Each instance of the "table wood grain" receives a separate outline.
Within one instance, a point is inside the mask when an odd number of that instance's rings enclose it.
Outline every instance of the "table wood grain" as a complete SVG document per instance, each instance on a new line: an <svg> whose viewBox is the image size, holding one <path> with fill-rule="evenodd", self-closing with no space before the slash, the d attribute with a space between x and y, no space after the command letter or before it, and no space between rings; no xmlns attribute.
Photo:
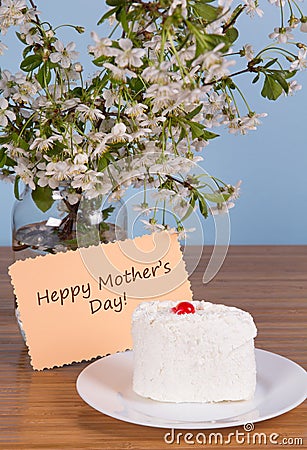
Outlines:
<svg viewBox="0 0 307 450"><path fill-rule="evenodd" d="M182 436L175 435L178 443L168 444L164 442L165 433L171 430L145 427L119 421L96 411L83 402L76 392L75 383L78 375L88 363L81 363L56 369L39 372L32 370L25 346L19 333L14 315L12 290L6 268L13 261L10 249L2 247L0 251L0 439L0 449L104 449L133 449L138 450L175 448L186 449L197 447L224 448L220 445L185 444ZM190 277L195 299L205 299L239 307L252 312L258 328L257 347L281 354L307 368L306 344L307 340L307 246L232 246L223 266L218 275L207 285L202 285L202 276L211 248L206 248L196 269ZM254 432L279 435L279 440L301 438L304 444L282 446L294 448L307 448L307 402L293 410L276 418L256 424ZM188 247L185 252L186 267L191 267L200 249L195 247ZM207 434L218 430L226 437L228 433L243 432L243 427L216 430L192 430L194 436L201 431ZM238 444L232 440L230 448L276 448L276 444L259 445Z"/></svg>

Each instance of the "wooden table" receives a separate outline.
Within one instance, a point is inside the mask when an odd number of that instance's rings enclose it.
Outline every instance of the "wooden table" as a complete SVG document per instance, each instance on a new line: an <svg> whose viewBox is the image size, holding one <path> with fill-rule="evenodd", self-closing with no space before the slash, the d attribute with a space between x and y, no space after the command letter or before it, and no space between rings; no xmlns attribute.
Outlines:
<svg viewBox="0 0 307 450"><path fill-rule="evenodd" d="M1 289L0 312L0 366L0 390L0 448L4 450L13 449L135 449L139 450L173 448L188 449L196 447L223 448L219 445L185 444L182 437L179 444L165 444L164 437L167 429L149 428L118 421L96 411L83 402L76 392L75 383L77 377L86 364L75 364L71 366L40 372L31 370L26 349L18 330L13 313L13 297L6 268L13 259L9 248L0 248L0 275ZM281 354L307 368L306 344L307 340L306 314L307 306L307 246L256 246L231 247L221 271L209 285L203 285L201 279L207 256L205 254L191 278L195 299L206 299L240 307L252 312L258 327L257 347ZM255 432L268 434L279 433L279 442L285 438L304 438L304 445L285 445L294 448L307 448L307 406L306 402L294 410L274 419L255 424ZM258 450L262 445L238 444L232 440L230 447L239 448L251 447ZM191 247L186 258L188 265L193 261L197 248ZM227 428L219 431L226 436L237 428ZM192 430L195 434L199 431L209 434L209 430ZM267 444L263 448L276 448L276 445ZM242 427L238 427L239 433L244 431Z"/></svg>

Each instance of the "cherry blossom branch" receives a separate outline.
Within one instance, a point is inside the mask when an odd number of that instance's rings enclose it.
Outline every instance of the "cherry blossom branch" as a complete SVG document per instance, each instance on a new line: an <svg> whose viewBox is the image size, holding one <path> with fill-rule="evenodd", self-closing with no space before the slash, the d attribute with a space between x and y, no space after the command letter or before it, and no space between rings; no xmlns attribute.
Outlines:
<svg viewBox="0 0 307 450"><path fill-rule="evenodd" d="M32 7L35 11L37 10L37 6L35 4L33 0L29 0L29 2ZM37 14L35 14L35 17L38 23L40 22L39 18Z"/></svg>
<svg viewBox="0 0 307 450"><path fill-rule="evenodd" d="M231 74L227 76L227 78L231 78L238 75L245 73L252 72L256 72L256 70L251 68L247 68L242 70ZM224 79L222 78L218 79L220 80L215 80L202 84L205 86L213 85L218 83L222 81Z"/></svg>

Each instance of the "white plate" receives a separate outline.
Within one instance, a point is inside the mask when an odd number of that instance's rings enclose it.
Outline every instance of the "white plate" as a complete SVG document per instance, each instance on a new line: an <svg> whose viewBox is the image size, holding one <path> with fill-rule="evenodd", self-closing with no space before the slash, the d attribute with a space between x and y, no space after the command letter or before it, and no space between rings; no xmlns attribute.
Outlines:
<svg viewBox="0 0 307 450"><path fill-rule="evenodd" d="M213 404L197 403L164 403L144 398L134 393L132 387L133 351L114 354L101 359L89 365L82 371L77 380L77 390L82 399L92 407L97 410L116 419L136 424L153 427L181 429L199 429L220 428L243 425L269 419L287 412L297 406L305 400L307 392L307 375L304 369L292 361L276 354L267 351L256 349L257 376L257 386L254 400L235 402L225 402Z"/></svg>

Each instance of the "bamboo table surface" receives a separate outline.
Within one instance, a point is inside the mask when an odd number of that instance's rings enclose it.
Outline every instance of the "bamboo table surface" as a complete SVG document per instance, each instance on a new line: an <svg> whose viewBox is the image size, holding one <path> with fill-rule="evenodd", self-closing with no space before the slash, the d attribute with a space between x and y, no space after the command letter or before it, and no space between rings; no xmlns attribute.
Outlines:
<svg viewBox="0 0 307 450"><path fill-rule="evenodd" d="M173 444L165 444L164 437L167 429L144 427L120 421L104 415L85 404L76 392L75 383L78 375L88 363L81 363L61 368L38 372L31 369L26 349L18 330L13 311L13 296L6 267L12 262L12 254L8 248L0 248L0 406L0 449L136 449L140 450L173 448L188 449L196 447L221 448L225 445L190 443L198 432L220 432L226 438L230 432L244 432L243 427L214 430L192 430L193 437L185 435L189 430L176 430L184 435L175 434ZM205 299L239 307L249 311L253 315L258 328L257 347L280 354L293 360L307 369L306 345L307 341L307 246L232 246L223 266L218 275L207 285L202 284L202 275L207 258L206 250L197 268L190 277L195 299ZM253 433L278 434L278 443L286 447L307 448L307 406L306 402L284 415L256 424ZM275 444L257 445L239 444L232 439L228 447L240 449L247 447L260 448L276 448ZM188 267L192 262L198 248L190 247L185 257ZM191 440L189 444L184 442L184 438Z"/></svg>

